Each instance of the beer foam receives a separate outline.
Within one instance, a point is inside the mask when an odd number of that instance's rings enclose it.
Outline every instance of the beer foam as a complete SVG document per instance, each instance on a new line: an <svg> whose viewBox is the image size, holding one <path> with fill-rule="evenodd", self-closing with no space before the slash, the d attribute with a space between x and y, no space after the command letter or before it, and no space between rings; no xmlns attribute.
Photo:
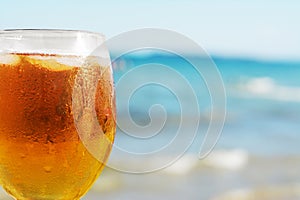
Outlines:
<svg viewBox="0 0 300 200"><path fill-rule="evenodd" d="M18 55L12 54L0 54L0 64L15 65L19 63L20 61L20 57Z"/></svg>
<svg viewBox="0 0 300 200"><path fill-rule="evenodd" d="M52 55L32 55L27 57L34 60L40 61L43 63L50 62L53 64L54 62L58 64L56 65L62 65L72 67L79 67L83 65L89 61L91 59L88 57L74 56L70 56Z"/></svg>
<svg viewBox="0 0 300 200"><path fill-rule="evenodd" d="M82 57L74 56L69 56L67 57L59 57L55 58L57 62L64 65L73 66L82 66L85 61L86 60Z"/></svg>
<svg viewBox="0 0 300 200"><path fill-rule="evenodd" d="M31 56L27 56L31 59L45 61L49 60L54 61L55 61L59 64L61 64L71 66L79 66L84 62L83 58L75 56L69 56L51 55L29 55Z"/></svg>
<svg viewBox="0 0 300 200"><path fill-rule="evenodd" d="M58 60L59 56L47 55L33 55L29 56L26 56L25 59L32 64L36 65L40 65L41 66L44 68L48 69L52 71L59 71L68 70L72 68L77 65L71 65L71 63L68 63L68 65L58 62Z"/></svg>

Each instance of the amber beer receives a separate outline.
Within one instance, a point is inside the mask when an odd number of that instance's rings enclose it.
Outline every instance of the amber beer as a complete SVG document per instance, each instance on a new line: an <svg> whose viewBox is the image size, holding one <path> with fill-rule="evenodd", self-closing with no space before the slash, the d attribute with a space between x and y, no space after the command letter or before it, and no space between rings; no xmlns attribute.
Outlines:
<svg viewBox="0 0 300 200"><path fill-rule="evenodd" d="M27 199L34 200L52 199L63 200L79 199L91 186L102 170L110 152L114 138L115 128L115 108L112 79L110 67L100 65L92 59L73 56L68 56L37 54L0 54L0 184L11 194L19 200Z"/></svg>

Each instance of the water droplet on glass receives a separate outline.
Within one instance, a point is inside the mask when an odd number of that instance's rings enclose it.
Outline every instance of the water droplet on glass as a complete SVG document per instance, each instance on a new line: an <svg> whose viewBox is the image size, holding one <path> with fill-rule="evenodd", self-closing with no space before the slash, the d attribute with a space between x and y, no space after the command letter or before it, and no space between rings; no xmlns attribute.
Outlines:
<svg viewBox="0 0 300 200"><path fill-rule="evenodd" d="M50 173L52 169L52 167L50 166L44 166L44 170L46 173Z"/></svg>

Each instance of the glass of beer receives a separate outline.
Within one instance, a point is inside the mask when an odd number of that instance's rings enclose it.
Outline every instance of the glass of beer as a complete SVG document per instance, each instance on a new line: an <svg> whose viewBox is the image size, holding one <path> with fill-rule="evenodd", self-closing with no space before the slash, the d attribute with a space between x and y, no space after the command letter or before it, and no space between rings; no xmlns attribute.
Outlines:
<svg viewBox="0 0 300 200"><path fill-rule="evenodd" d="M115 119L115 101L111 67L109 53L104 43L106 39L101 34L83 31L53 30L5 30L0 32L0 185L17 200L77 200L85 194L102 171L110 153L114 139L116 126Z"/></svg>

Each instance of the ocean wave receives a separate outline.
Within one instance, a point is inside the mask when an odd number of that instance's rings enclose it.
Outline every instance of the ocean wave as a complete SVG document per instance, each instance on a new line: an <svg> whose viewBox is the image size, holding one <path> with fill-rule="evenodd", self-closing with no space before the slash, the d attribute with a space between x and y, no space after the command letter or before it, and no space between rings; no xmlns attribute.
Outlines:
<svg viewBox="0 0 300 200"><path fill-rule="evenodd" d="M281 101L296 102L300 102L300 87L292 87L281 85L275 82L275 80L269 77L260 77L258 78L252 78L245 82L239 83L237 88L240 95L244 96L245 97L253 97L267 99Z"/></svg>
<svg viewBox="0 0 300 200"><path fill-rule="evenodd" d="M223 150L213 151L208 157L204 159L204 164L211 167L220 169L231 170L236 171L234 170L239 170L243 168L247 165L249 159L249 155L248 154L245 150L239 149L234 149L232 150Z"/></svg>
<svg viewBox="0 0 300 200"><path fill-rule="evenodd" d="M185 175L193 171L196 167L200 161L198 159L196 155L189 154L182 157L170 166L164 169L164 172L168 174L175 175Z"/></svg>
<svg viewBox="0 0 300 200"><path fill-rule="evenodd" d="M178 159L176 161L176 154L172 155L150 156L146 158L141 163L138 159L136 160L118 156L110 159L108 166L115 166L111 168L123 171L120 169L132 169L129 171L135 171L140 172L146 169L156 169L155 172L157 172L172 176L180 176L190 174L205 168L207 169L236 171L245 168L249 162L249 153L242 149L232 149L230 150L215 150L204 159L199 159L197 153L187 153ZM168 163L165 161L171 161ZM117 166L117 168L114 167Z"/></svg>
<svg viewBox="0 0 300 200"><path fill-rule="evenodd" d="M234 149L230 150L216 150L214 151L210 154L205 159L201 160L194 154L188 154L184 156L178 160L170 166L163 170L167 173L174 175L184 175L190 173L191 173L195 170L200 168L204 166L206 167L224 170L230 170L234 171L239 170L243 168L247 165L249 157L248 153L244 150L240 149Z"/></svg>

